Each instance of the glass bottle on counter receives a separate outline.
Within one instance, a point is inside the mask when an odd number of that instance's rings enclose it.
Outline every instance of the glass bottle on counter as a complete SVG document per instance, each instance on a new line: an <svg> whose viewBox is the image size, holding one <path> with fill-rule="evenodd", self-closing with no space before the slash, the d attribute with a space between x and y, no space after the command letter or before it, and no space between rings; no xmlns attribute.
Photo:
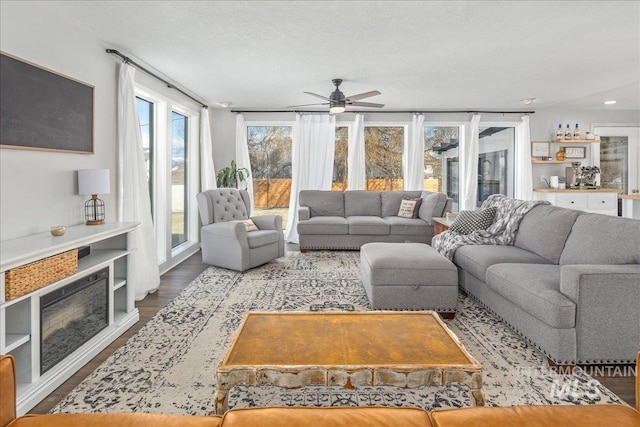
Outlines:
<svg viewBox="0 0 640 427"><path fill-rule="evenodd" d="M556 134L556 140L562 140L564 137L564 132L562 128L562 124L559 124L558 127Z"/></svg>
<svg viewBox="0 0 640 427"><path fill-rule="evenodd" d="M573 139L573 135L570 126L570 124L567 124L564 137L565 140L571 140Z"/></svg>
<svg viewBox="0 0 640 427"><path fill-rule="evenodd" d="M579 127L577 122L574 130L573 133L573 139L575 140L579 140L580 138L580 132Z"/></svg>

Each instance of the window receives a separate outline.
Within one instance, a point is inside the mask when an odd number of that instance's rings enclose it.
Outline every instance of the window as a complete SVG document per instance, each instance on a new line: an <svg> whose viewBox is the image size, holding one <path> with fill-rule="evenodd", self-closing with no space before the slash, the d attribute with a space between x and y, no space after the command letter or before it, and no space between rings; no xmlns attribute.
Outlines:
<svg viewBox="0 0 640 427"><path fill-rule="evenodd" d="M187 180L187 162L188 120L186 116L172 111L171 168L171 247L174 248L187 241L187 229L188 207L186 196Z"/></svg>
<svg viewBox="0 0 640 427"><path fill-rule="evenodd" d="M152 190L153 186L153 176L152 172L153 158L153 146L152 141L154 141L154 103L140 97L136 97L136 103L142 138L142 142L145 159L145 164L146 174L148 182L152 206L153 204L153 194Z"/></svg>
<svg viewBox="0 0 640 427"><path fill-rule="evenodd" d="M283 227L286 227L291 187L292 167L291 155L292 151L291 126L277 125L267 125L263 126L247 126L247 136L249 155L251 165L254 194L254 207L253 211L255 215L270 214L275 214L283 216Z"/></svg>
<svg viewBox="0 0 640 427"><path fill-rule="evenodd" d="M197 249L198 235L198 213L195 196L198 190L198 168L188 167L199 162L199 150L193 149L198 142L199 122L198 112L174 102L169 98L140 86L136 86L136 105L140 126L154 225L156 236L158 259L161 272L170 268Z"/></svg>
<svg viewBox="0 0 640 427"><path fill-rule="evenodd" d="M429 191L446 193L456 204L458 201L458 179L459 175L458 166L458 152L459 136L460 130L459 126L424 126L424 189Z"/></svg>
<svg viewBox="0 0 640 427"><path fill-rule="evenodd" d="M366 190L384 191L397 190L403 190L403 180L402 157L405 135L405 126L368 126L364 128L365 150Z"/></svg>
<svg viewBox="0 0 640 427"><path fill-rule="evenodd" d="M348 136L348 127L344 126L336 126L334 162L333 170L332 189L334 191L343 191L347 190L348 182Z"/></svg>
<svg viewBox="0 0 640 427"><path fill-rule="evenodd" d="M496 194L502 194L512 198L514 194L514 166L515 130L513 127L496 127L487 127L479 129L479 145L477 206L481 206L482 202L487 199L489 195Z"/></svg>

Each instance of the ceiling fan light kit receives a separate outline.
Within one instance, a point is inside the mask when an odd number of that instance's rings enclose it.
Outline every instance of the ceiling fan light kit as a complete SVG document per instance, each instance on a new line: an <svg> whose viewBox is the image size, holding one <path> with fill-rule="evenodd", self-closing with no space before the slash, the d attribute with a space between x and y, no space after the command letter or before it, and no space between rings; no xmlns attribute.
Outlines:
<svg viewBox="0 0 640 427"><path fill-rule="evenodd" d="M343 113L346 109L344 105L339 105L337 104L330 107L329 112L332 114L336 114Z"/></svg>
<svg viewBox="0 0 640 427"><path fill-rule="evenodd" d="M377 90L362 93L350 96L346 96L340 91L339 87L343 80L341 79L333 79L332 81L335 86L335 90L327 97L310 92L304 92L304 93L329 101L324 103L299 105L286 107L291 108L316 105L329 105L329 114L337 114L345 112L347 106L353 106L375 108L380 108L384 107L384 104L365 102L358 102L358 100L382 94Z"/></svg>

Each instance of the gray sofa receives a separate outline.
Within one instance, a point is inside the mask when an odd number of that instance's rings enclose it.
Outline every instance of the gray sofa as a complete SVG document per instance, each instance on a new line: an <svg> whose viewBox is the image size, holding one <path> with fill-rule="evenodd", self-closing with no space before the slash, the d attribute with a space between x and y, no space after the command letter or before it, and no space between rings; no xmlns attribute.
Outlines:
<svg viewBox="0 0 640 427"><path fill-rule="evenodd" d="M433 236L432 217L441 217L451 209L451 200L447 198L446 194L427 191L391 191L387 192L369 191L347 191L343 192L311 190L302 190L299 194L299 221L297 228L301 250L314 249L359 249L363 244L371 242L405 242L430 243ZM397 216L402 199L405 197L422 198L418 218L405 218Z"/></svg>
<svg viewBox="0 0 640 427"><path fill-rule="evenodd" d="M453 259L459 270L459 283L462 288L503 319L546 354L556 364L607 364L632 363L640 346L640 221L636 220L588 213L541 204L529 211L522 220L513 246L468 245L458 248Z"/></svg>

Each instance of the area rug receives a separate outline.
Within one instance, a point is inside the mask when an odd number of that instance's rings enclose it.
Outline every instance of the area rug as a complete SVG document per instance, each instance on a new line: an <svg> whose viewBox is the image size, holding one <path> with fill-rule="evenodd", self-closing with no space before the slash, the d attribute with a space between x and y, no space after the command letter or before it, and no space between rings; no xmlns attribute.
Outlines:
<svg viewBox="0 0 640 427"><path fill-rule="evenodd" d="M53 413L78 412L144 412L207 415L214 413L215 370L246 311L366 311L371 309L359 277L359 254L355 252L292 252L275 261L242 274L212 266L206 270L122 347L100 366L53 409ZM594 379L578 368L570 376L550 369L544 356L471 298L460 294L457 317L446 322L467 349L483 366L483 386L487 405L623 403L620 399ZM414 389L387 387L362 387L351 391L336 387L308 386L294 391L271 386L251 387L238 385L232 389L229 398L229 407L274 406L368 406L372 405L420 407L427 409L470 406L468 387L456 383L444 387L430 386Z"/></svg>

